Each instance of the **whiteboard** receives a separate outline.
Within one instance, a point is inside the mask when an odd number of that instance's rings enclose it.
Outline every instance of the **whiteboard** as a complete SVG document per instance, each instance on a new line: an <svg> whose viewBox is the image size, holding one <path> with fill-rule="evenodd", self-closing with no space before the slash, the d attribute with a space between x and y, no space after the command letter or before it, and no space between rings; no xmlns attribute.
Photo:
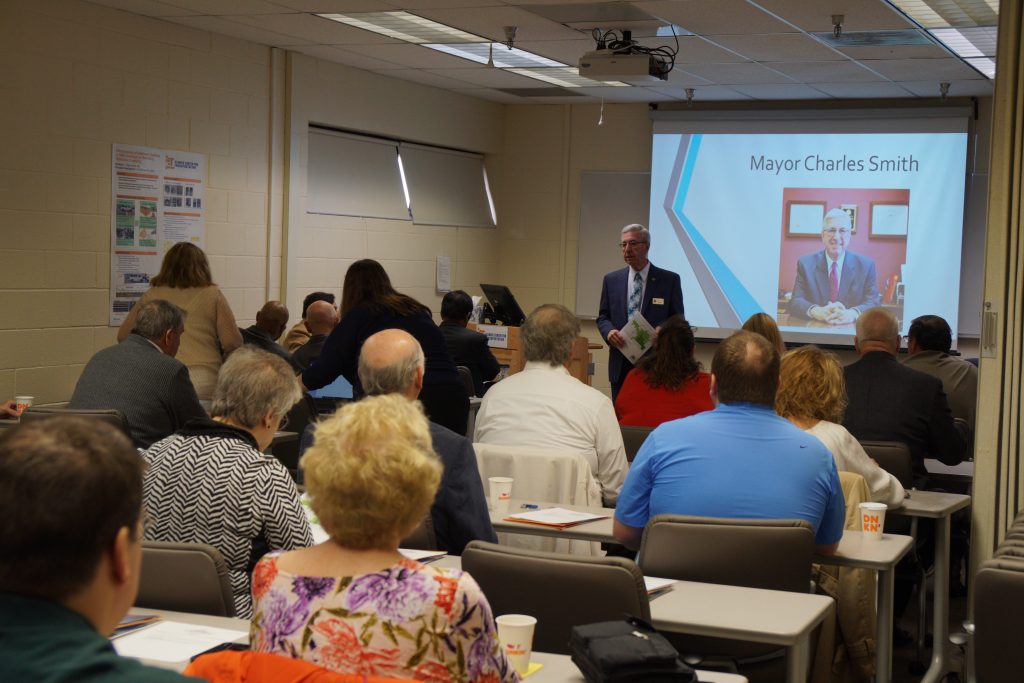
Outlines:
<svg viewBox="0 0 1024 683"><path fill-rule="evenodd" d="M592 319L597 318L603 276L609 272L625 267L621 250L617 245L621 238L621 228L632 223L647 224L650 208L650 172L583 172L581 176L577 258L575 313L581 318Z"/></svg>

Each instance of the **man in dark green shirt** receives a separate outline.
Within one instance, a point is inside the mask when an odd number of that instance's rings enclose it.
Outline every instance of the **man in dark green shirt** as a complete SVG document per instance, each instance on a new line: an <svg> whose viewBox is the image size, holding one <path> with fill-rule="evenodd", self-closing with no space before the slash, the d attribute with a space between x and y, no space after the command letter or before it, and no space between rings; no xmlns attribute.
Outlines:
<svg viewBox="0 0 1024 683"><path fill-rule="evenodd" d="M56 418L9 429L0 438L0 674L0 681L173 683L193 681L170 671L153 668L117 655L106 636L111 633L136 598L141 563L142 461L125 436L107 424L76 418Z"/></svg>

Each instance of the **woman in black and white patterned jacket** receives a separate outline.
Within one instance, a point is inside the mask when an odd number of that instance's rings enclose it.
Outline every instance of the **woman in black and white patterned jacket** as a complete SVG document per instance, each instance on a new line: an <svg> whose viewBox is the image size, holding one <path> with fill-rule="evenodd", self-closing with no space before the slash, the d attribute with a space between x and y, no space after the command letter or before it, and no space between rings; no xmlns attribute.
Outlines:
<svg viewBox="0 0 1024 683"><path fill-rule="evenodd" d="M259 557L253 557L254 544L263 551L299 549L314 544L295 484L282 464L272 456L263 453L291 407L300 399L301 391L291 368L278 356L247 346L233 353L220 369L211 411L212 419L195 418L173 435L152 445L143 455L149 466L144 478L144 504L151 521L143 537L147 540L205 543L218 548L228 565L237 617L251 617L250 568Z"/></svg>

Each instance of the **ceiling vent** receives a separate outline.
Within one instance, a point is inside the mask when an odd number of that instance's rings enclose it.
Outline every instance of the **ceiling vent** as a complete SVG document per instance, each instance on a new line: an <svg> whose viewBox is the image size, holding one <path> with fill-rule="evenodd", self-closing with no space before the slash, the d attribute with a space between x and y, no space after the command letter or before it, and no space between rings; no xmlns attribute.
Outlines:
<svg viewBox="0 0 1024 683"><path fill-rule="evenodd" d="M912 29L905 30L855 31L848 32L844 30L837 38L832 31L826 32L815 32L811 34L821 42L833 48L888 46L928 45L933 45L934 41L924 31Z"/></svg>

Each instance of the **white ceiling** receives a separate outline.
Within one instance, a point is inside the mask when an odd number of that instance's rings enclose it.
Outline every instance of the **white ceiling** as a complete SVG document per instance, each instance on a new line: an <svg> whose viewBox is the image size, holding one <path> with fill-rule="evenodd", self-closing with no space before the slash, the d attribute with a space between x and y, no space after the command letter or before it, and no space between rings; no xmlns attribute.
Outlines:
<svg viewBox="0 0 1024 683"><path fill-rule="evenodd" d="M600 3L589 0L90 0L98 4L293 51L366 70L501 102L577 102L589 100L662 102L686 99L686 88L694 88L697 101L938 97L940 81L950 82L949 97L992 96L992 82L938 45L854 47L838 49L826 46L809 33L831 31L831 14L843 14L845 32L913 29L917 27L882 0L624 0ZM575 66L580 55L596 47L588 34L541 15L572 16L573 25L585 24L591 15L602 29L618 28L612 21L596 19L625 4L693 33L679 38L680 50L667 83L651 87L601 87L574 89L573 97L526 98L499 91L503 88L552 90L550 84L472 62L315 16L312 14L404 10L499 42L504 40L503 26L518 26L515 46ZM640 39L646 46L675 45L670 37Z"/></svg>

